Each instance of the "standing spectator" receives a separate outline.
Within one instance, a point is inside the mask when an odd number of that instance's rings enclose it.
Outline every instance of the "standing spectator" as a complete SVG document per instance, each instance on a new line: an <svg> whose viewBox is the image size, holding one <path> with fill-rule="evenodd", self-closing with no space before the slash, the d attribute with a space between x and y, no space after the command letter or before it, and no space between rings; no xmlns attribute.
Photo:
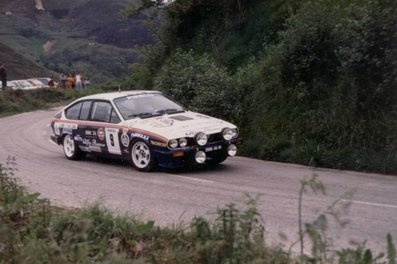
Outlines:
<svg viewBox="0 0 397 264"><path fill-rule="evenodd" d="M63 73L61 73L59 77L59 81L61 85L62 88L66 88L66 86L67 76Z"/></svg>
<svg viewBox="0 0 397 264"><path fill-rule="evenodd" d="M78 72L75 76L75 86L77 90L83 89L82 88L82 75Z"/></svg>
<svg viewBox="0 0 397 264"><path fill-rule="evenodd" d="M7 72L5 68L5 63L0 63L0 77L2 84L2 89L5 90L7 86Z"/></svg>
<svg viewBox="0 0 397 264"><path fill-rule="evenodd" d="M48 82L48 86L51 88L55 87L55 81L53 77L52 76Z"/></svg>
<svg viewBox="0 0 397 264"><path fill-rule="evenodd" d="M84 80L83 85L84 83L84 88L89 88L89 87L91 84L91 82L89 78L88 77Z"/></svg>
<svg viewBox="0 0 397 264"><path fill-rule="evenodd" d="M72 74L69 74L66 81L66 88L69 89L73 89L74 87L74 76L73 78Z"/></svg>

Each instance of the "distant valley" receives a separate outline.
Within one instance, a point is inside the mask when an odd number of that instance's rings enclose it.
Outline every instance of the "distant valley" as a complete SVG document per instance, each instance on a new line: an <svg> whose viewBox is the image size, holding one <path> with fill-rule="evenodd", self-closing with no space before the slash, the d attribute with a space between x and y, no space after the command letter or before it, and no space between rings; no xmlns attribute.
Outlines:
<svg viewBox="0 0 397 264"><path fill-rule="evenodd" d="M9 79L20 79L41 76L55 75L61 73L74 73L78 71L94 80L102 82L108 79L120 78L129 72L129 66L140 60L134 46L154 43L153 21L147 21L146 15L139 14L132 18L122 19L121 12L126 8L136 6L137 0L117 0L113 1L99 0L38 0L34 1L16 0L2 0L0 7L0 60L6 62Z"/></svg>

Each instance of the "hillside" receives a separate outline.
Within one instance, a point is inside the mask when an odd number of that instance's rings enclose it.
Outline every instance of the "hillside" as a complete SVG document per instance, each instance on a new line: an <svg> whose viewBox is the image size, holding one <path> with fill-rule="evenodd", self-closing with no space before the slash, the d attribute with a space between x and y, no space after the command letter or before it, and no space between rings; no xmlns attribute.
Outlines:
<svg viewBox="0 0 397 264"><path fill-rule="evenodd" d="M4 44L0 48L0 52L5 53L4 45L9 47L24 58L52 71L70 73L80 71L97 80L123 77L129 70L129 65L139 60L133 46L153 43L152 33L147 25L145 16L141 14L128 19L122 19L120 13L123 9L134 5L136 0L119 0L110 2L103 0L76 0L42 1L42 9L38 10L34 1L14 0L3 0L0 6L0 43ZM12 62L8 67L10 72L14 72L17 78L21 78L31 70L23 67L14 70ZM21 75L19 73L27 71Z"/></svg>
<svg viewBox="0 0 397 264"><path fill-rule="evenodd" d="M161 42L156 48L148 48L146 63L136 67L130 81L147 88L153 87L164 91L192 109L230 120L239 125L244 141L241 149L243 154L264 159L299 163L325 167L386 172L397 172L397 47L397 0L344 1L324 0L315 1L305 0L271 0L267 1L255 0L244 1L232 0L219 1L215 0L176 0L164 7L167 13L168 23L160 38Z"/></svg>
<svg viewBox="0 0 397 264"><path fill-rule="evenodd" d="M41 66L36 63L25 58L21 55L17 53L12 49L0 43L0 55L1 61L6 62L6 67L8 75L8 80L19 79L24 79L36 77L53 76L55 73Z"/></svg>

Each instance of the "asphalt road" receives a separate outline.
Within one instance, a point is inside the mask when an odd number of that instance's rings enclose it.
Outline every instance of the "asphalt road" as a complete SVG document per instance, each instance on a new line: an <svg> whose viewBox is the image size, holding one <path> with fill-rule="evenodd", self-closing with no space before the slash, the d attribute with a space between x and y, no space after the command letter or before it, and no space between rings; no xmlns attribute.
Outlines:
<svg viewBox="0 0 397 264"><path fill-rule="evenodd" d="M112 211L122 214L129 213L145 219L153 219L159 225L175 225L188 222L195 215L213 217L217 208L232 203L242 206L246 193L253 197L258 196L258 206L265 224L267 240L269 244L282 243L287 247L298 238L298 194L301 180L316 173L327 188L327 196L306 193L303 200L303 221L309 222L347 191L356 189L354 196L340 201L340 206L344 220L349 221L345 227L339 227L334 221L330 221L329 232L335 247L339 248L368 240L366 245L378 251L386 251L386 236L388 232L392 234L397 245L397 176L359 173L355 172L323 169L237 157L231 158L217 168L191 171L163 171L151 173L141 173L136 171L126 163L115 161L103 161L91 157L81 161L70 161L65 158L62 149L49 141L50 131L49 125L55 110L26 113L0 119L0 163L5 164L7 156L15 156L17 160L18 176L23 184L31 191L38 192L44 197L50 198L53 204L70 207L80 207L100 200ZM283 241L279 233L286 235L288 239Z"/></svg>

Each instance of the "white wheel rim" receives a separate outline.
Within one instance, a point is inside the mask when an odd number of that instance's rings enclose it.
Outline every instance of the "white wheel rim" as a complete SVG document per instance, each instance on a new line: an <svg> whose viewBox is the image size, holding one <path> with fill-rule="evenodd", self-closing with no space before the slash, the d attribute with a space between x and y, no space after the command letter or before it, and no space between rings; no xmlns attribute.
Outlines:
<svg viewBox="0 0 397 264"><path fill-rule="evenodd" d="M66 135L63 144L63 146L65 154L68 157L72 157L75 151L75 146L74 141L71 137L70 135Z"/></svg>
<svg viewBox="0 0 397 264"><path fill-rule="evenodd" d="M133 146L131 152L131 154L132 160L135 166L141 169L142 169L148 166L151 160L150 151L147 145L143 142L136 142Z"/></svg>

